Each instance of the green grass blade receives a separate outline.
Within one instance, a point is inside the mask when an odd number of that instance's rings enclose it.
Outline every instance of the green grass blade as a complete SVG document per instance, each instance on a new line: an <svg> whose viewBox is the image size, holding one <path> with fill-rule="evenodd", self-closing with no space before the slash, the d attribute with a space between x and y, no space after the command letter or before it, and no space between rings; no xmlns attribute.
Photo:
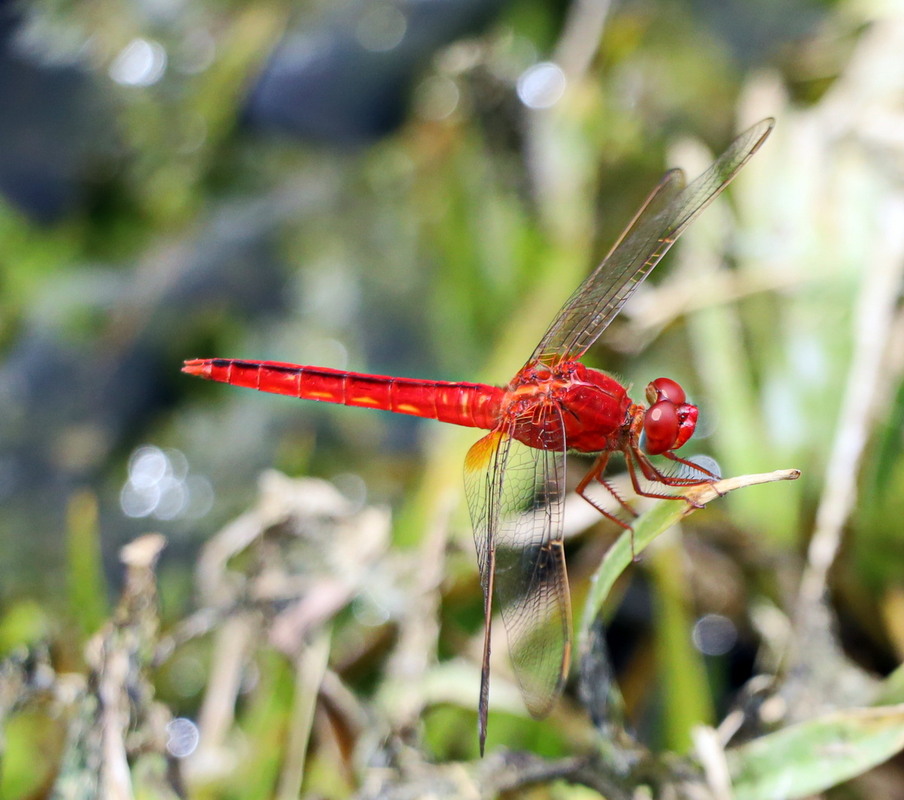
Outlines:
<svg viewBox="0 0 904 800"><path fill-rule="evenodd" d="M845 710L795 725L745 744L726 753L736 800L772 800L778 797L794 799L820 792L858 775L890 758L904 748L904 704L894 706Z"/></svg>

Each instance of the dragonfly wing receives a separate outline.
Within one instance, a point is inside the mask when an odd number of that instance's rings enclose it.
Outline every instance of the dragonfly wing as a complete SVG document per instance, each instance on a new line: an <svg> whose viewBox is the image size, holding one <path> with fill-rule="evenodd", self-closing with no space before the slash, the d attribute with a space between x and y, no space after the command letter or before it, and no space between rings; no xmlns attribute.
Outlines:
<svg viewBox="0 0 904 800"><path fill-rule="evenodd" d="M488 694L489 629L493 597L497 603L507 631L511 659L527 708L534 717L547 715L564 685L570 662L571 632L570 602L562 539L563 492L565 464L564 446L558 450L537 450L514 440L504 428L486 435L470 449L465 466L466 490L473 527L484 594L487 630L481 688L480 729L482 741L485 735ZM533 420L536 424L561 425L558 406L540 407ZM564 430L557 440L564 443Z"/></svg>
<svg viewBox="0 0 904 800"><path fill-rule="evenodd" d="M682 170L671 170L652 192L618 241L596 269L579 287L561 310L544 336L528 363L540 360L549 363L580 357L608 326L630 296L658 263L678 237L728 184L759 148L772 130L775 120L767 119L758 123L739 136L730 146L702 175L686 187Z"/></svg>

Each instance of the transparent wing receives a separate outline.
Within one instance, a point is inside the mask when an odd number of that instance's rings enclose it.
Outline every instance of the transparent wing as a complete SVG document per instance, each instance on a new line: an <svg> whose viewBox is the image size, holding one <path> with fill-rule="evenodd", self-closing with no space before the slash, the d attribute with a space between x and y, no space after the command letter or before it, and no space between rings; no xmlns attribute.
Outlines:
<svg viewBox="0 0 904 800"><path fill-rule="evenodd" d="M507 633L511 659L528 711L538 717L548 713L562 689L570 662L571 626L570 603L562 540L563 489L565 464L563 428L559 435L553 434L563 447L556 450L538 450L519 443L505 429L494 431L477 442L468 453L465 465L466 491L473 527L485 600L487 634L485 639L480 711L481 739L485 734L489 660L489 632L493 597L497 602ZM557 405L538 407L533 423L553 427L563 425Z"/></svg>
<svg viewBox="0 0 904 800"><path fill-rule="evenodd" d="M687 186L681 169L669 171L653 191L609 253L566 303L550 326L528 363L540 360L549 364L580 357L602 333L637 287L649 274L678 237L727 185L763 143L773 128L774 120L766 118L739 136L708 170Z"/></svg>

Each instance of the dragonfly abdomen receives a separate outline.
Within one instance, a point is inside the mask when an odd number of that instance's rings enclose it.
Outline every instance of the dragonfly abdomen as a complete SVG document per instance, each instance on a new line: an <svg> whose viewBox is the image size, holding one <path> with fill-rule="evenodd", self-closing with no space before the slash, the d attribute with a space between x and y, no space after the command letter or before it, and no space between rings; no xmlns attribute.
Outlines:
<svg viewBox="0 0 904 800"><path fill-rule="evenodd" d="M503 389L483 384L435 381L363 374L332 369L275 362L246 361L229 359L198 359L185 362L183 372L216 381L299 398L359 407L368 407L433 419L465 426L492 429L497 422Z"/></svg>

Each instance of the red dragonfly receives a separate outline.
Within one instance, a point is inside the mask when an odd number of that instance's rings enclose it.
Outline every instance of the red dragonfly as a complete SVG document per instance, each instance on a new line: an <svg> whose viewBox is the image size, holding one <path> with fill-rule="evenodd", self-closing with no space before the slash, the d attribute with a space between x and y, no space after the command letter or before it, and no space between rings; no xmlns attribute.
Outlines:
<svg viewBox="0 0 904 800"><path fill-rule="evenodd" d="M660 377L646 386L647 407L628 398L626 388L609 375L583 365L580 360L683 231L726 186L764 142L775 122L767 118L740 135L710 168L687 186L681 169L667 172L608 254L560 310L528 361L506 387L379 376L284 363L213 358L186 361L182 371L212 380L300 398L380 409L489 430L468 452L465 462L465 488L473 527L484 598L485 625L478 722L481 754L485 745L488 706L491 617L495 598L507 631L511 659L528 711L537 718L548 714L562 690L570 666L572 622L562 534L566 452L597 453L595 462L577 486L577 492L607 517L630 531L630 525L602 508L585 493L594 481L601 483L629 514L634 513L603 477L611 454L622 453L637 495L681 500L682 495L645 488L639 479L665 487L688 487L717 477L674 454L694 433L698 413L677 382ZM653 454L690 467L698 477L671 475L652 464Z"/></svg>

